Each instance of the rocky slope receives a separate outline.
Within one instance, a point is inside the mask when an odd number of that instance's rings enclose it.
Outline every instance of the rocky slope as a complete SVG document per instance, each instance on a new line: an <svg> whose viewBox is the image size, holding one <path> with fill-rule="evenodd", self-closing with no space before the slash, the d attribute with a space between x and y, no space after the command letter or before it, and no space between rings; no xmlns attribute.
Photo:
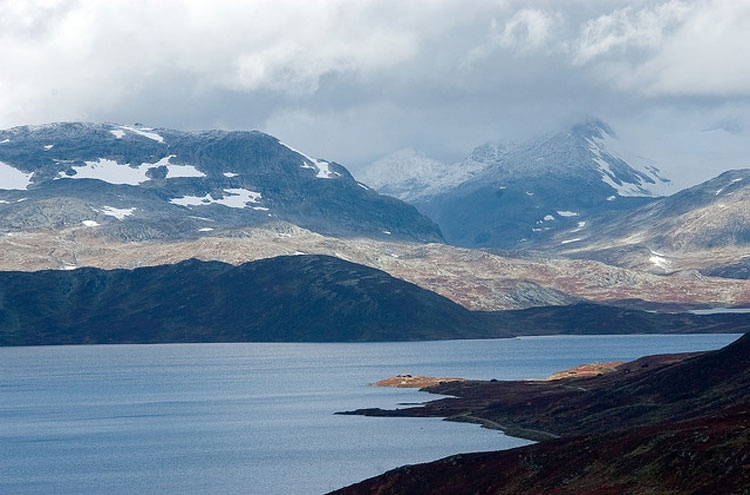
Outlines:
<svg viewBox="0 0 750 495"><path fill-rule="evenodd" d="M109 269L171 264L191 258L222 261L236 265L259 259L300 253L330 255L375 268L443 295L470 309L481 310L521 309L536 306L570 304L586 299L649 309L677 310L705 306L750 305L750 282L702 276L695 272L662 276L609 266L599 262L576 259L502 255L490 252L458 248L442 244L397 243L363 238L342 239L323 236L286 223L277 223L263 227L209 232L199 239L171 241L120 242L101 234L98 227L79 226L53 231L16 232L0 237L0 268L10 270L70 269L85 266Z"/></svg>
<svg viewBox="0 0 750 495"><path fill-rule="evenodd" d="M636 209L619 217L596 219L585 232L569 232L557 235L545 248L552 249L556 246L561 254L594 258L618 265L664 273L669 273L690 268L699 269L704 273L739 278L747 278L747 268L750 257L750 169L727 171L713 179ZM576 242L567 242L574 237Z"/></svg>
<svg viewBox="0 0 750 495"><path fill-rule="evenodd" d="M264 224L270 221L282 220L331 235L358 235L419 241L441 241L441 235L436 225L405 203L379 194L355 180L342 165L310 157L261 132L233 132L217 131L189 132L112 124L64 123L32 127L19 127L0 131L0 232L13 232L81 225L99 228L113 239L130 240L195 238L216 229Z"/></svg>
<svg viewBox="0 0 750 495"><path fill-rule="evenodd" d="M473 312L435 293L392 277L384 272L328 256L309 255L266 259L235 266L218 262L185 261L177 264L125 270L80 269L31 272L0 272L0 345L191 342L342 341L399 341L468 338L495 338L521 335L600 333L675 333L726 332L750 330L750 322L742 315L717 315L661 314L589 304L502 312Z"/></svg>
<svg viewBox="0 0 750 495"><path fill-rule="evenodd" d="M445 416L457 412L464 417L477 417L496 425L514 426L521 434L541 428L564 437L504 452L461 455L418 466L407 466L335 492L350 494L389 493L508 493L602 494L745 493L750 485L750 473L747 468L750 453L750 334L718 351L696 354L646 357L619 367L615 371L599 377L566 379L549 382L462 382L444 383L428 390L459 397L430 403L422 411L406 410L420 416Z"/></svg>
<svg viewBox="0 0 750 495"><path fill-rule="evenodd" d="M448 243L466 247L490 247L506 249L530 249L546 241L559 232L574 230L585 233L591 218L618 214L649 202L650 198L671 193L671 184L652 163L628 152L608 125L598 120L591 120L574 126L559 133L519 145L501 145L491 143L478 147L466 160L448 167L431 167L432 174L420 174L417 180L407 169L416 167L407 159L400 165L404 170L400 184L395 178L394 165L390 165L386 174L380 165L363 174L386 191L394 191L411 202L439 224ZM449 177L460 177L462 182L446 180L446 169L454 173Z"/></svg>

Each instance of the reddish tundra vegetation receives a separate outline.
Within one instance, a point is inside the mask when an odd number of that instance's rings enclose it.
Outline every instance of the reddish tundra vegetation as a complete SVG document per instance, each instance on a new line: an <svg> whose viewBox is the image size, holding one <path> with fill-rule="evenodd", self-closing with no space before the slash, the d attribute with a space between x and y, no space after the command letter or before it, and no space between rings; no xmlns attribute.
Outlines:
<svg viewBox="0 0 750 495"><path fill-rule="evenodd" d="M332 493L341 494L548 494L604 495L627 494L750 494L750 333L725 348L712 352L649 356L613 367L610 372L595 376L539 381L469 381L444 383L424 390L452 396L417 407L394 410L367 409L346 413L379 416L435 416L460 421L470 420L505 430L509 434L544 440L533 445L499 452L458 455L430 463L403 467Z"/></svg>

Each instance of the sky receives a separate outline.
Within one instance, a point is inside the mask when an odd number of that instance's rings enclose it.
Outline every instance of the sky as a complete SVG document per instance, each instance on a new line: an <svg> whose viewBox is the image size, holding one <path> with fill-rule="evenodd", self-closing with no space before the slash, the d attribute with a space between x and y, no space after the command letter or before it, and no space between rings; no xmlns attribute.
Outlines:
<svg viewBox="0 0 750 495"><path fill-rule="evenodd" d="M661 1L569 0L250 0L0 0L0 127L66 121L141 122L150 126L192 130L213 128L262 130L310 154L339 162L356 173L371 162L397 150L411 148L444 162L458 161L478 145L491 140L522 140L566 127L589 116L606 120L631 149L654 160L680 187L696 183L731 168L750 166L750 0Z"/></svg>

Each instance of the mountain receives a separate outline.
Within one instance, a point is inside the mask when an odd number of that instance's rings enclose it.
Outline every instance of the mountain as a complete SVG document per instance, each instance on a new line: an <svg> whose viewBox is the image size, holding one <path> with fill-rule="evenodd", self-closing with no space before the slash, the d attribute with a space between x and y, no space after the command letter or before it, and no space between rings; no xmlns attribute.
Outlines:
<svg viewBox="0 0 750 495"><path fill-rule="evenodd" d="M363 410L364 414L430 416L461 415L452 419L474 420L524 433L531 433L542 427L563 437L504 452L459 455L427 464L403 467L334 493L358 494L381 493L499 493L601 494L605 493L662 494L744 493L750 485L750 473L746 468L750 450L750 333L724 348L711 352L680 355L649 356L620 366L601 376L550 381L478 382L451 382L426 389L433 393L454 396L429 403L423 407L396 411Z"/></svg>
<svg viewBox="0 0 750 495"><path fill-rule="evenodd" d="M246 263L236 267L225 263L190 260L176 264L127 270L101 270L92 268L34 272L0 272L0 345L192 342L338 341L419 340L434 338L505 336L511 335L480 313L473 313L443 297L373 269L325 256L287 256Z"/></svg>
<svg viewBox="0 0 750 495"><path fill-rule="evenodd" d="M593 220L585 232L559 234L551 239L550 248L556 244L562 254L599 259L617 265L666 273L693 268L707 274L741 278L747 278L750 255L750 169L728 171L711 180L635 209L618 217ZM566 239L577 237L574 243Z"/></svg>
<svg viewBox="0 0 750 495"><path fill-rule="evenodd" d="M342 165L308 156L261 132L232 132L220 131L186 132L133 125L63 123L32 127L26 126L0 131L0 231L11 232L81 225L101 231L114 238L129 240L197 237L213 230L284 220L311 230L338 236L368 236L425 242L442 240L438 227L411 206L392 198L380 195L355 180Z"/></svg>
<svg viewBox="0 0 750 495"><path fill-rule="evenodd" d="M409 202L419 201L449 190L468 180L484 168L486 164L472 160L468 160L459 164L449 165L430 158L423 154L412 149L404 149L391 154L372 163L360 176L361 181L383 194Z"/></svg>
<svg viewBox="0 0 750 495"><path fill-rule="evenodd" d="M601 333L677 333L728 332L750 329L750 322L742 315L721 315L659 314L592 304L527 309L522 311L488 312L470 311L444 297L374 269L327 256L301 255L265 259L236 266L223 263L189 260L176 264L125 270L103 270L92 268L31 272L0 272L0 345L85 344L195 342L249 342L400 341L469 338L497 338L518 335Z"/></svg>
<svg viewBox="0 0 750 495"><path fill-rule="evenodd" d="M427 195L423 180L419 194L399 193L439 224L447 242L466 247L487 247L505 249L531 249L561 231L585 233L591 218L619 214L650 202L652 198L671 193L671 184L651 162L628 152L610 127L600 120L592 120L574 126L559 133L519 145L502 145L491 143L476 148L467 159L448 168L473 171L462 183L449 187L439 187L439 192ZM390 181L387 189L402 191L410 185L405 181L398 185ZM434 176L435 184L441 184L439 177Z"/></svg>
<svg viewBox="0 0 750 495"><path fill-rule="evenodd" d="M176 263L192 258L221 261L237 265L250 261L286 255L313 254L333 256L377 269L447 297L469 309L492 311L550 305L559 306L588 300L649 310L674 311L750 305L750 293L744 280L703 276L696 272L678 273L667 276L612 266L596 261L536 255L529 253L519 256L463 248L437 243L398 242L368 238L337 238L321 235L284 222L276 222L257 227L211 231L196 239L151 240L135 242L109 238L97 230L79 225L52 231L12 232L0 236L0 270L32 271L54 269L69 270L85 266L105 269L134 268Z"/></svg>

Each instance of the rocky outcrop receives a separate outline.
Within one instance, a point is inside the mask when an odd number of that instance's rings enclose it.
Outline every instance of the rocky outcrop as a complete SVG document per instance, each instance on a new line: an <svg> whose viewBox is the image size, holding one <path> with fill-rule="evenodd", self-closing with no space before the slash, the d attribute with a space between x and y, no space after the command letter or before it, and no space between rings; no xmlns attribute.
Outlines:
<svg viewBox="0 0 750 495"><path fill-rule="evenodd" d="M369 384L369 385L383 387L406 388L421 388L433 386L448 382L465 381L467 379L454 377L448 378L443 378L423 376L413 376L409 374L403 374L380 380Z"/></svg>

